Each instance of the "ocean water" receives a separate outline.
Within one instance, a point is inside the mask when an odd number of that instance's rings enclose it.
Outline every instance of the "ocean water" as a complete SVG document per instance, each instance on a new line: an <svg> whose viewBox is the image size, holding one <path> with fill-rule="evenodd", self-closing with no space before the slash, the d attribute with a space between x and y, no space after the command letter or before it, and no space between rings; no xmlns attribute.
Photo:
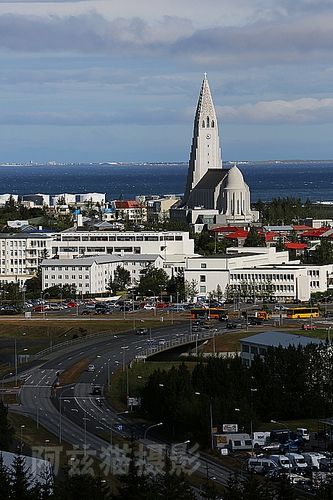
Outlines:
<svg viewBox="0 0 333 500"><path fill-rule="evenodd" d="M123 164L119 165L99 164L62 165L52 166L47 165L33 166L0 166L0 193L27 194L38 193L53 194L64 193L105 192L108 199L124 198L129 199L141 194L182 194L185 187L187 171L187 164ZM313 201L333 201L333 161L305 162L297 162L265 162L251 163L238 165L242 171L245 179L250 188L252 201L261 200L270 200L275 197L297 196L303 200L309 199Z"/></svg>

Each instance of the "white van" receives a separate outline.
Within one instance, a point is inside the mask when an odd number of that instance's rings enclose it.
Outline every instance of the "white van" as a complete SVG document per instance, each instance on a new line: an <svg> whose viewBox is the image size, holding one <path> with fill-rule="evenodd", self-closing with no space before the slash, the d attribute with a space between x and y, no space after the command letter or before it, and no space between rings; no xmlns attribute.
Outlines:
<svg viewBox="0 0 333 500"><path fill-rule="evenodd" d="M296 430L297 434L301 437L306 441L309 441L310 439L310 434L307 428L297 428Z"/></svg>
<svg viewBox="0 0 333 500"><path fill-rule="evenodd" d="M267 446L270 441L270 432L254 432L253 435L253 446L254 448L261 447L265 446L266 444Z"/></svg>
<svg viewBox="0 0 333 500"><path fill-rule="evenodd" d="M303 454L305 460L308 465L309 466L313 467L319 470L320 468L320 460L327 458L321 453L317 452L309 452Z"/></svg>
<svg viewBox="0 0 333 500"><path fill-rule="evenodd" d="M266 471L273 470L277 468L277 464L273 461L270 459L266 457L258 457L254 458L250 458L248 459L247 468L249 472L257 473L260 474Z"/></svg>
<svg viewBox="0 0 333 500"><path fill-rule="evenodd" d="M269 456L270 460L271 460L276 463L278 467L289 470L292 468L292 464L288 457L284 455L271 455Z"/></svg>
<svg viewBox="0 0 333 500"><path fill-rule="evenodd" d="M299 469L299 470L303 469L303 470L307 468L308 466L307 462L305 460L304 456L300 454L296 453L286 453L285 456L290 460L293 467Z"/></svg>

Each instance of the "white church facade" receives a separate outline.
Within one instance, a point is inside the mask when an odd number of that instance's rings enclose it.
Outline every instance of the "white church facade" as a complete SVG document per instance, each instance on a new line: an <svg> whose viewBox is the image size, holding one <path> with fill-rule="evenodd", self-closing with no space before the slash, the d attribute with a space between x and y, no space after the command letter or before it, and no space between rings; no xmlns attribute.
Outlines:
<svg viewBox="0 0 333 500"><path fill-rule="evenodd" d="M197 224L201 222L214 223L225 225L236 225L247 226L259 219L259 213L250 209L250 191L248 186L245 182L242 174L236 165L228 169L223 167L217 117L206 73L202 84L195 115L192 142L186 188L181 205L172 211L172 218L184 219L193 224Z"/></svg>

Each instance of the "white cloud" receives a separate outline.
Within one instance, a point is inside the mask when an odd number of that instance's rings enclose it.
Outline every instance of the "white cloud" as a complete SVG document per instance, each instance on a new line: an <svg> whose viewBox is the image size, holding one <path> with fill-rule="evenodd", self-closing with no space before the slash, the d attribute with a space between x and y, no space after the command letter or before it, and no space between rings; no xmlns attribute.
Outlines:
<svg viewBox="0 0 333 500"><path fill-rule="evenodd" d="M276 124L314 124L333 123L333 98L320 99L310 98L302 98L290 101L282 100L264 101L260 101L254 104L247 104L236 107L228 106L218 108L222 120L226 123L235 123Z"/></svg>

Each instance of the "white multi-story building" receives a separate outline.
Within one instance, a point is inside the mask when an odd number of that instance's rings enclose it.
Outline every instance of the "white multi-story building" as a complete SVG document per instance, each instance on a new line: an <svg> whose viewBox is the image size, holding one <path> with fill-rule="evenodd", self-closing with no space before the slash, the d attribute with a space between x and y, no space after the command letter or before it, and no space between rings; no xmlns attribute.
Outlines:
<svg viewBox="0 0 333 500"><path fill-rule="evenodd" d="M0 283L6 283L15 282L23 285L27 279L31 278L35 275L42 260L51 255L52 247L52 237L44 234L27 233L7 234L4 233L0 235Z"/></svg>
<svg viewBox="0 0 333 500"><path fill-rule="evenodd" d="M333 270L333 265L307 265L301 264L297 261L289 261L288 252L276 252L275 248L229 248L227 254L222 256L187 258L185 272L185 279L189 281L195 280L198 284L198 296L208 296L219 288L225 295L229 286L234 292L247 293L251 296L263 294L269 290L271 295L279 300L294 299L305 301L309 299L312 292L323 292L327 290L329 283L329 277Z"/></svg>
<svg viewBox="0 0 333 500"><path fill-rule="evenodd" d="M7 194L0 194L0 206L4 206L10 199L13 199L16 203L18 200L18 195L12 194L5 193Z"/></svg>
<svg viewBox="0 0 333 500"><path fill-rule="evenodd" d="M90 203L94 204L99 203L100 205L104 205L106 201L106 194L104 193L98 193L92 192L94 193L85 193L77 194L75 195L76 199L76 202L80 204L85 203Z"/></svg>
<svg viewBox="0 0 333 500"><path fill-rule="evenodd" d="M149 231L129 231L125 232L113 231L83 231L68 230L54 235L54 240L52 244L52 256L56 255L60 258L70 258L100 254L158 254L166 259L170 255L178 254L184 257L194 255L194 240L190 238L188 232L174 231L165 231L161 232Z"/></svg>
<svg viewBox="0 0 333 500"><path fill-rule="evenodd" d="M110 255L101 255L99 256L87 257L72 259L49 259L45 260L41 263L42 275L42 286L44 290L50 287L66 284L75 286L77 292L83 295L104 293L108 291L107 286L111 279L114 279L114 274L118 266L121 266L130 272L131 284L135 285L149 266L159 268L163 268L163 258L159 255L128 255L124 256Z"/></svg>

